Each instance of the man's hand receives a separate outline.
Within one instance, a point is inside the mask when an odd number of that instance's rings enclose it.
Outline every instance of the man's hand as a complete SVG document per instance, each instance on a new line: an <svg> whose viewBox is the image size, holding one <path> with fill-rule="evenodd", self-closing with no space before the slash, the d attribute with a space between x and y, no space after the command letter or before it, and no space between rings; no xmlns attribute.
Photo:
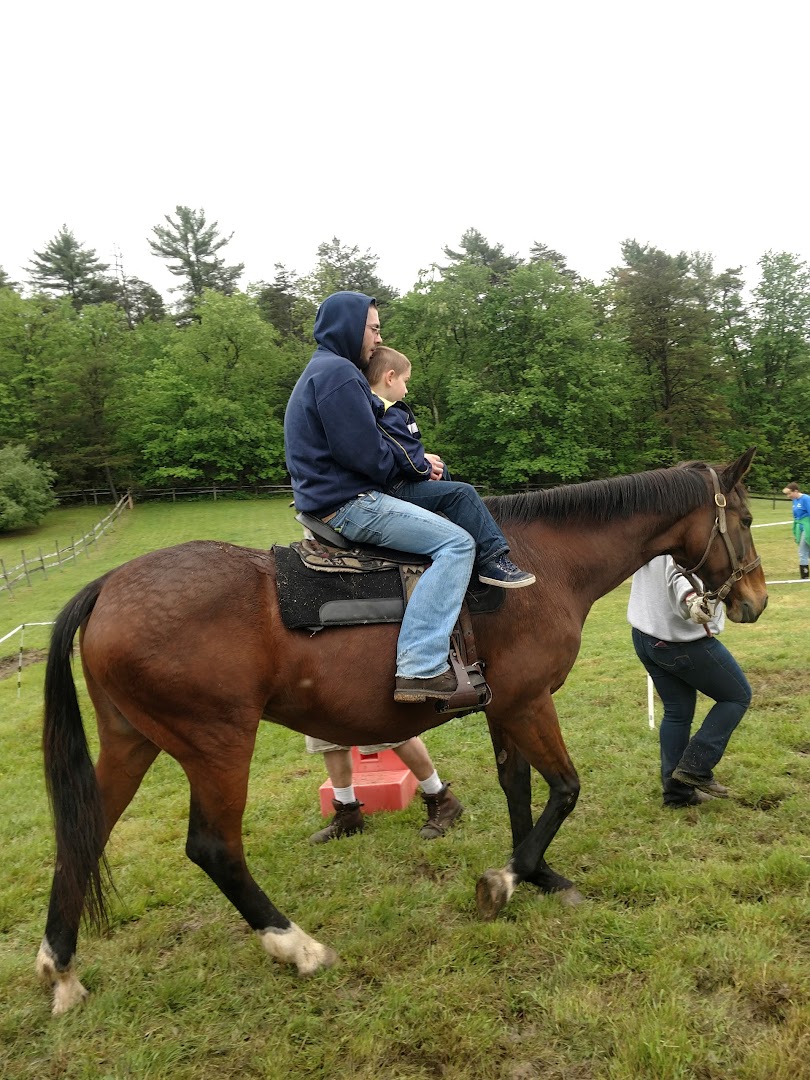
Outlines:
<svg viewBox="0 0 810 1080"><path fill-rule="evenodd" d="M684 599L686 605L689 612L689 617L691 621L700 624L706 624L714 617L714 611L710 607L708 600L703 595L699 595L693 592L688 594Z"/></svg>
<svg viewBox="0 0 810 1080"><path fill-rule="evenodd" d="M431 464L431 474L429 478L431 480L440 480L443 475L445 467L444 463L439 456L440 455L425 453L425 459Z"/></svg>

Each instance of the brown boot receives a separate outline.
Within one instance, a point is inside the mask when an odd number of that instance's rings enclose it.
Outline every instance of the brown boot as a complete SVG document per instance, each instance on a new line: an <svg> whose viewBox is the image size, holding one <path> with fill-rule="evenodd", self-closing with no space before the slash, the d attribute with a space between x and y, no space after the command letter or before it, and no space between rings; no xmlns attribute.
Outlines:
<svg viewBox="0 0 810 1080"><path fill-rule="evenodd" d="M425 839L433 839L444 835L447 831L463 813L463 806L453 793L449 791L450 783L445 783L438 793L432 795L422 794L422 798L426 804L428 815L427 821L420 831L420 836Z"/></svg>
<svg viewBox="0 0 810 1080"><path fill-rule="evenodd" d="M395 685L394 700L403 703L421 703L428 699L435 700L449 700L455 692L458 686L457 679L451 668L443 673L431 678L407 678L397 675Z"/></svg>
<svg viewBox="0 0 810 1080"><path fill-rule="evenodd" d="M319 844L349 836L364 830L364 819L360 808L363 804L358 801L344 804L333 799L332 804L335 810L335 815L329 825L311 835L308 841L312 844Z"/></svg>

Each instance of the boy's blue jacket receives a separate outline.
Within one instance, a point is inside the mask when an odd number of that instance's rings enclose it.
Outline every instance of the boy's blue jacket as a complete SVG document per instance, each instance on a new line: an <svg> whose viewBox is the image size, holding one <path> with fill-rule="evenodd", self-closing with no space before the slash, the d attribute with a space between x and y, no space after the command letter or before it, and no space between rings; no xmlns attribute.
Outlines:
<svg viewBox="0 0 810 1080"><path fill-rule="evenodd" d="M369 384L358 366L369 307L375 299L357 292L339 292L328 297L320 307L315 321L314 334L318 347L296 383L288 403L284 420L286 462L291 478L296 509L324 517L358 494L369 490L386 491L394 481L399 470L390 444L378 428Z"/></svg>
<svg viewBox="0 0 810 1080"><path fill-rule="evenodd" d="M431 473L431 465L426 459L419 429L413 412L404 401L388 402L373 394L373 401L376 409L378 426L388 441L397 463L399 474L394 481L394 485L402 481L428 480Z"/></svg>

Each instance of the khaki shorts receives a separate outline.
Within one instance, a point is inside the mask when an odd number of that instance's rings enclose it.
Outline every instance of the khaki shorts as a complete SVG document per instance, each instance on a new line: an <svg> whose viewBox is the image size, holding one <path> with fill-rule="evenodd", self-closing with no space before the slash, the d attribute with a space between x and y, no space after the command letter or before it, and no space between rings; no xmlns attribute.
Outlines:
<svg viewBox="0 0 810 1080"><path fill-rule="evenodd" d="M351 747L343 746L308 736L305 736L306 747L307 753L323 753L338 750L350 750ZM361 754L367 754L378 753L388 749L394 749L404 744L408 739L393 743L386 743L364 746L358 746L358 749Z"/></svg>

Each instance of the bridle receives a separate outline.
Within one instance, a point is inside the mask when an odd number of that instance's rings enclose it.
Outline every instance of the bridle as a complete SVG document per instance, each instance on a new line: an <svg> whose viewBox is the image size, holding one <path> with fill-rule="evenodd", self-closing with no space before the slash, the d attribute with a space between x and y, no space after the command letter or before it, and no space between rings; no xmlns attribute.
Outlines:
<svg viewBox="0 0 810 1080"><path fill-rule="evenodd" d="M722 493L716 471L708 466L714 489L714 502L716 509L715 521L703 556L697 565L689 570L681 570L681 574L689 580L696 592L711 601L723 601L737 581L758 567L762 561L760 556L746 565L741 565L727 532L726 515L726 496ZM702 567L709 555L713 543L718 533L722 536L728 551L732 572L720 588L711 592L704 592L692 575Z"/></svg>

